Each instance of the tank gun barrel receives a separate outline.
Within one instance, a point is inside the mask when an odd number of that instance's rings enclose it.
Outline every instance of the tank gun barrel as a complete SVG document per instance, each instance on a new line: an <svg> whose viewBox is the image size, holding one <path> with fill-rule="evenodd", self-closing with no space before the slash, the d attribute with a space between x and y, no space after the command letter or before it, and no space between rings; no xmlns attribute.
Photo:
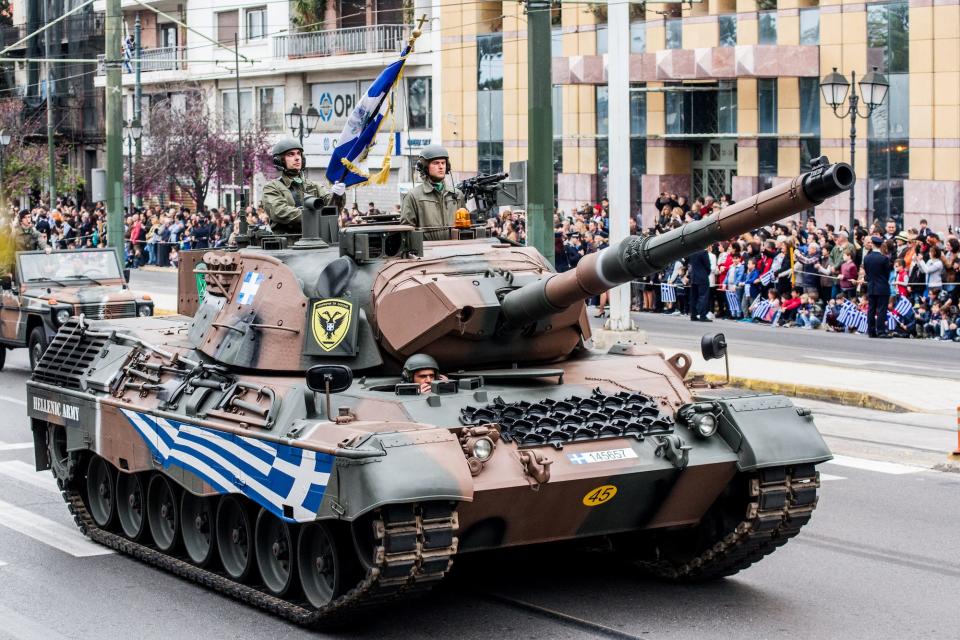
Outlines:
<svg viewBox="0 0 960 640"><path fill-rule="evenodd" d="M785 183L771 188L710 215L660 235L647 237L631 236L602 251L585 256L573 270L547 277L510 292L501 300L501 308L508 325L519 326L557 313L571 305L631 280L658 272L674 262L719 241L731 238L812 207L853 187L856 174L847 163L830 164L822 157L817 167Z"/></svg>

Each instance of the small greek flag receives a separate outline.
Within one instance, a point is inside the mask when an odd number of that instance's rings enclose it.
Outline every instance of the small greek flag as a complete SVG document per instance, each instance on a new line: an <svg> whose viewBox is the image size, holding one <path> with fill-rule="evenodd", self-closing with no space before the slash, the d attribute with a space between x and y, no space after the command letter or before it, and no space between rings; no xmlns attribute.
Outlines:
<svg viewBox="0 0 960 640"><path fill-rule="evenodd" d="M776 312L770 320L771 324L775 327L781 326L778 324L782 314L782 310L777 310Z"/></svg>
<svg viewBox="0 0 960 640"><path fill-rule="evenodd" d="M888 331L896 331L898 322L897 317L894 313L888 313L887 318L887 327Z"/></svg>
<svg viewBox="0 0 960 640"><path fill-rule="evenodd" d="M868 317L866 313L862 311L856 311L856 319L855 321L858 334L859 333L867 333L868 329Z"/></svg>
<svg viewBox="0 0 960 640"><path fill-rule="evenodd" d="M738 316L742 313L739 296L737 291L726 291L726 297L731 315Z"/></svg>
<svg viewBox="0 0 960 640"><path fill-rule="evenodd" d="M764 320L772 308L772 306L766 299L760 299L757 303L751 316L756 319Z"/></svg>
<svg viewBox="0 0 960 640"><path fill-rule="evenodd" d="M847 327L849 327L855 324L855 314L856 308L854 304L848 300L845 300L837 316L837 321Z"/></svg>
<svg viewBox="0 0 960 640"><path fill-rule="evenodd" d="M666 284L661 284L661 301L664 303L676 303L676 294L675 289L672 285Z"/></svg>
<svg viewBox="0 0 960 640"><path fill-rule="evenodd" d="M264 278L263 274L251 271L245 274L240 290L237 296L237 303L243 305L248 305L252 303Z"/></svg>
<svg viewBox="0 0 960 640"><path fill-rule="evenodd" d="M764 286L769 286L773 280L774 274L772 267L772 268L760 276L760 281Z"/></svg>
<svg viewBox="0 0 960 640"><path fill-rule="evenodd" d="M913 309L912 304L909 299L901 295L898 300L894 309L898 315L903 316L912 313Z"/></svg>
<svg viewBox="0 0 960 640"><path fill-rule="evenodd" d="M581 453L577 453L575 454L569 454L567 456L571 463L576 464L587 464L591 462L587 454Z"/></svg>

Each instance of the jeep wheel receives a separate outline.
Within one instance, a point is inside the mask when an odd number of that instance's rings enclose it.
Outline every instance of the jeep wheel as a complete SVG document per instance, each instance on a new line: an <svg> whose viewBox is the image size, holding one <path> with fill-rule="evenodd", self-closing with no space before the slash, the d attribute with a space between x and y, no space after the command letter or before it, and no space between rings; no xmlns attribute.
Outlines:
<svg viewBox="0 0 960 640"><path fill-rule="evenodd" d="M47 347L47 339L43 327L35 327L30 334L28 342L30 367L32 371L35 369L43 354Z"/></svg>

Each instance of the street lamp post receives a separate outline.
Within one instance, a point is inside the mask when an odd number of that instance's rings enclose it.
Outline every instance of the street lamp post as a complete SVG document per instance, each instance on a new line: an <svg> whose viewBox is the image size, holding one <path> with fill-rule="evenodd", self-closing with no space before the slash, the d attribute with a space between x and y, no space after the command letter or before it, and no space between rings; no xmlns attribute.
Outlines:
<svg viewBox="0 0 960 640"><path fill-rule="evenodd" d="M320 118L320 114L315 107L311 105L304 114L300 106L295 103L290 112L286 114L287 125L290 130L292 135L298 137L302 148L304 138L309 137L318 124Z"/></svg>
<svg viewBox="0 0 960 640"><path fill-rule="evenodd" d="M841 119L850 116L850 165L855 168L856 120L858 116L867 120L883 102L888 91L889 85L884 75L875 67L862 78L859 84L867 110L865 114L859 113L859 97L856 90L856 73L852 70L850 82L834 68L832 72L823 78L820 83L821 92L825 101L831 108L835 116ZM854 210L855 204L855 188L849 190L849 231L852 235L855 218ZM850 88L850 96L845 110L840 108L846 95Z"/></svg>
<svg viewBox="0 0 960 640"><path fill-rule="evenodd" d="M4 173L5 167L5 147L11 143L11 136L4 131L0 130L0 212L6 212L5 181L5 177Z"/></svg>
<svg viewBox="0 0 960 640"><path fill-rule="evenodd" d="M134 178L133 149L135 142L139 140L142 134L142 129L138 120L131 120L124 128L124 132L127 138L128 148L129 180L130 187L128 211L128 215L132 215L134 204Z"/></svg>

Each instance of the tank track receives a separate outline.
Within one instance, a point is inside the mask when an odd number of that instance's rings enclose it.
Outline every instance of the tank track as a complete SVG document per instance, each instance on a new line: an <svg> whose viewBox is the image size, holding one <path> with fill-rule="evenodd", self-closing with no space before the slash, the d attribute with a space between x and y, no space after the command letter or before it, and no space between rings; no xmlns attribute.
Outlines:
<svg viewBox="0 0 960 640"><path fill-rule="evenodd" d="M97 543L302 626L319 627L342 622L371 607L408 599L427 591L444 577L452 563L459 542L454 533L459 525L453 504L405 505L380 510L373 524L373 554L365 575L354 588L319 609L286 600L185 561L101 528L94 522L80 493L75 487L79 483L75 480L66 484L58 480L62 495L81 532Z"/></svg>
<svg viewBox="0 0 960 640"><path fill-rule="evenodd" d="M817 490L820 486L819 474L811 464L789 467L779 467L759 470L749 478L749 497L745 518L730 532L704 552L682 564L677 564L664 560L635 562L644 571L661 578L677 581L700 581L725 577L743 570L772 552L798 534L800 530L810 519L817 504Z"/></svg>

